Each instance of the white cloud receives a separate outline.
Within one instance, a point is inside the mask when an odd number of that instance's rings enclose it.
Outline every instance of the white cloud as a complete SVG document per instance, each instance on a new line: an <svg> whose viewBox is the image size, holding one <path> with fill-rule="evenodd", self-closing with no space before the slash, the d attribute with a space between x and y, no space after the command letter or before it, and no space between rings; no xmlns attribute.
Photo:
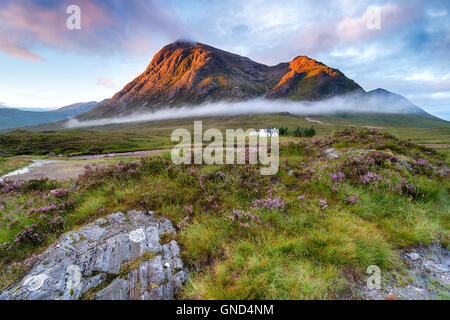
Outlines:
<svg viewBox="0 0 450 320"><path fill-rule="evenodd" d="M448 13L447 10L443 9L441 10L430 10L428 11L428 15L431 17L443 17L447 16Z"/></svg>
<svg viewBox="0 0 450 320"><path fill-rule="evenodd" d="M167 108L145 113L141 111L139 113L106 119L82 121L75 119L70 119L65 126L69 128L82 127L97 126L122 123L154 121L170 119L177 119L193 117L206 117L226 115L261 114L287 112L298 115L318 115L339 113L346 112L366 112L399 113L409 112L412 110L405 110L403 104L396 104L385 99L376 97L364 98L358 94L351 94L344 96L339 96L325 100L312 102L272 100L264 99L257 99L241 102L229 102L225 101L212 103L206 103L199 106L188 106L176 108Z"/></svg>
<svg viewBox="0 0 450 320"><path fill-rule="evenodd" d="M421 73L415 73L412 75L405 78L406 80L413 81L420 81L418 80L427 81L432 81L436 80L436 78L433 74L428 71L425 71Z"/></svg>
<svg viewBox="0 0 450 320"><path fill-rule="evenodd" d="M446 91L448 92L437 92L429 95L429 97L430 97L434 99L450 99L450 91Z"/></svg>

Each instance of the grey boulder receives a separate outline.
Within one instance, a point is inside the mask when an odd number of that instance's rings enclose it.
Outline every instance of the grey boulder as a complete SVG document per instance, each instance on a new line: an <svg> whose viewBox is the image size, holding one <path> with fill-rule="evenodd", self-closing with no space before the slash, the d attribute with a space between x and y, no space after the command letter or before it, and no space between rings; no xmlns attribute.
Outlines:
<svg viewBox="0 0 450 320"><path fill-rule="evenodd" d="M0 294L0 300L66 300L87 299L121 300L173 299L187 279L187 272L180 257L180 248L174 240L163 243L163 239L169 239L176 233L169 220L156 217L152 212L130 211L126 213L115 213L82 228L78 231L64 234L57 241L38 257L31 271L14 287Z"/></svg>

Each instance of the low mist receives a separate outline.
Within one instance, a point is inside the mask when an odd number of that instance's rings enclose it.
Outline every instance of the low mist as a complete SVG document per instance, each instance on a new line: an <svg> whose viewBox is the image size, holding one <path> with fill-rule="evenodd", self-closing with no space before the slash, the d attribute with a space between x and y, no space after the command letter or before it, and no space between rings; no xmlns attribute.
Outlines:
<svg viewBox="0 0 450 320"><path fill-rule="evenodd" d="M141 112L119 117L95 120L80 121L76 119L71 119L65 124L66 128L85 127L134 122L142 122L197 117L202 117L251 114L262 114L286 112L296 115L327 115L341 113L416 113L417 111L408 106L403 103L395 103L386 99L372 96L372 97L357 95L347 95L314 102L270 100L261 98L240 102L223 102L205 103L200 105L166 108L157 110L153 112Z"/></svg>

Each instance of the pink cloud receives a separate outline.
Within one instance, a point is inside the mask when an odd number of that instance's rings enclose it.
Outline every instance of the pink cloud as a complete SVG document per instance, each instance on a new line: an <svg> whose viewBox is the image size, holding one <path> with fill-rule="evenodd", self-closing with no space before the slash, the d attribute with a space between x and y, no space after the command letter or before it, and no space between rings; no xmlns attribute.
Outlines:
<svg viewBox="0 0 450 320"><path fill-rule="evenodd" d="M34 49L39 46L49 47L66 50L78 50L109 54L120 51L125 51L135 54L147 53L155 47L151 39L166 34L173 35L181 32L177 23L172 22L177 19L172 16L170 10L161 7L151 2L129 1L122 3L97 2L90 0L79 0L75 2L81 8L81 30L69 30L66 26L66 20L68 16L66 9L73 1L66 0L47 5L30 0L15 0L0 5L0 32L8 35L8 39L0 41L0 50L10 55L35 61L43 60ZM113 7L118 5L124 7Z"/></svg>
<svg viewBox="0 0 450 320"><path fill-rule="evenodd" d="M106 77L99 77L96 83L99 85L103 86L107 88L114 89L118 87L113 83L111 79Z"/></svg>
<svg viewBox="0 0 450 320"><path fill-rule="evenodd" d="M36 45L42 45L63 48L76 48L80 43L77 38L84 37L87 41L91 41L96 38L95 31L95 26L103 28L110 26L112 22L109 19L96 4L88 0L81 0L77 3L82 8L82 30L73 31L66 28L66 20L68 16L65 11L66 7L65 3L60 3L57 7L49 8L37 5L29 1L17 1L8 3L7 5L0 9L0 29L4 34L8 34L9 38L2 46L1 49L11 55L23 58L31 58L31 60L39 61L38 54L33 52L29 47Z"/></svg>
<svg viewBox="0 0 450 320"><path fill-rule="evenodd" d="M415 18L414 11L407 7L400 7L396 5L389 5L368 7L362 15L358 17L345 17L339 22L336 28L336 35L340 42L347 43L366 39L379 36L397 27L405 24ZM377 12L379 13L380 29L372 29L368 27L368 23Z"/></svg>
<svg viewBox="0 0 450 320"><path fill-rule="evenodd" d="M335 19L330 19L325 22L311 24L306 26L302 25L298 35L288 38L285 42L285 50L295 53L301 52L312 55L339 47L359 44L368 41L375 40L404 27L413 22L417 18L418 12L416 8L405 3L404 5L393 5L389 4L377 7L379 9L381 18L381 29L372 29L367 27L367 21L371 18L374 7L369 7L362 13L358 15L346 16Z"/></svg>
<svg viewBox="0 0 450 320"><path fill-rule="evenodd" d="M33 52L22 46L11 41L7 38L7 35L3 34L0 29L0 51L2 51L9 55L32 61L41 61L44 59L38 54Z"/></svg>

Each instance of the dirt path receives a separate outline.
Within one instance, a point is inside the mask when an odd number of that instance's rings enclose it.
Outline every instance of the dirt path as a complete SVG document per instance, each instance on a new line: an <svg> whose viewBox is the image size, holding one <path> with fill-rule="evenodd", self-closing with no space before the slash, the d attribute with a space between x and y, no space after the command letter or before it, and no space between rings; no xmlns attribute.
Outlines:
<svg viewBox="0 0 450 320"><path fill-rule="evenodd" d="M384 127L370 126L361 126L365 128L372 129L383 130L387 128Z"/></svg>
<svg viewBox="0 0 450 320"><path fill-rule="evenodd" d="M74 156L70 158L72 159L95 159L106 158L123 156L128 157L142 157L146 156L160 153L166 151L165 149L155 149L157 150L152 150L136 151L132 152L114 153L102 154L92 155L88 155Z"/></svg>
<svg viewBox="0 0 450 320"><path fill-rule="evenodd" d="M2 180L19 181L46 178L57 180L69 180L77 177L84 172L84 167L89 163L86 161L75 161L53 160L35 160L31 165L9 173L6 175L0 178Z"/></svg>
<svg viewBox="0 0 450 320"><path fill-rule="evenodd" d="M323 122L319 120L315 120L311 118L307 117L305 117L306 121L311 122L318 123L324 125L328 125Z"/></svg>
<svg viewBox="0 0 450 320"><path fill-rule="evenodd" d="M420 145L425 146L430 148L439 149L446 149L450 148L450 144L425 144L421 143L423 144L417 144Z"/></svg>

